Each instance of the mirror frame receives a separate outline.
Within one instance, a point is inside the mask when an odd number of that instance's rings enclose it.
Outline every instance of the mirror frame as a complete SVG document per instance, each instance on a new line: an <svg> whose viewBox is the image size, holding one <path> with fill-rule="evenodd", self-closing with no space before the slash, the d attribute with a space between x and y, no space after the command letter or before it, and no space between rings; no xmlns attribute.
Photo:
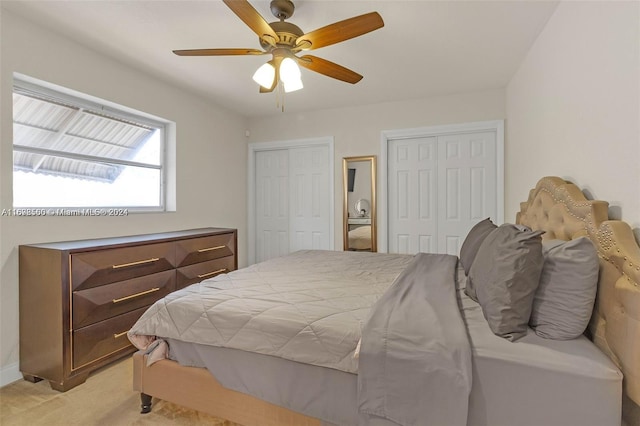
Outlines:
<svg viewBox="0 0 640 426"><path fill-rule="evenodd" d="M348 236L349 226L348 222L349 216L348 193L348 162L365 161L370 161L371 179L370 211L371 223L371 252L377 252L377 216L376 193L377 168L376 161L376 155L364 156L344 157L343 160L343 251L349 250L348 243Z"/></svg>

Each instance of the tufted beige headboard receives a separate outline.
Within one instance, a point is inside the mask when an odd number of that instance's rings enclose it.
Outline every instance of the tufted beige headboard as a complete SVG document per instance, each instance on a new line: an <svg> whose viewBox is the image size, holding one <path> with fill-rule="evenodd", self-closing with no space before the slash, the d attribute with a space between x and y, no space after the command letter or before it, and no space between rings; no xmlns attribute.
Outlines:
<svg viewBox="0 0 640 426"><path fill-rule="evenodd" d="M590 237L597 249L600 259L600 273L597 298L588 333L594 343L618 365L624 376L624 392L632 402L625 404L625 418L629 419L629 415L640 424L638 407L640 398L640 249L628 224L618 220L608 220L608 202L587 200L578 187L557 177L543 177L530 192L528 200L521 204L516 221L535 230L546 230L543 239L559 239L568 240L582 236Z"/></svg>

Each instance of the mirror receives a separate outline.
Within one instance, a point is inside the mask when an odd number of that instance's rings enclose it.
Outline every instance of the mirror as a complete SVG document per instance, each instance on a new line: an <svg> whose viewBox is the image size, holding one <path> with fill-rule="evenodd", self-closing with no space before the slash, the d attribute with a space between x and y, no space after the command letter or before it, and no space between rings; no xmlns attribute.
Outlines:
<svg viewBox="0 0 640 426"><path fill-rule="evenodd" d="M376 211L376 156L362 156L360 157L343 157L343 245L345 251L362 251L377 252Z"/></svg>

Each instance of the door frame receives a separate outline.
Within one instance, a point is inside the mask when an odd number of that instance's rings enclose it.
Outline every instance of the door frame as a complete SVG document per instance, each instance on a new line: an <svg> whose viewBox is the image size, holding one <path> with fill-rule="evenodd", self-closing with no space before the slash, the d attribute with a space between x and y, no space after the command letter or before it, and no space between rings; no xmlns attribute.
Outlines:
<svg viewBox="0 0 640 426"><path fill-rule="evenodd" d="M388 187L388 145L390 140L410 139L424 137L442 136L450 134L471 133L482 131L496 131L496 192L497 213L496 221L500 224L504 222L504 120L493 120L487 121L473 122L405 129L387 130L381 132L381 142L378 175L378 199L380 208L378 214L378 252L388 252L388 199L387 195Z"/></svg>
<svg viewBox="0 0 640 426"><path fill-rule="evenodd" d="M329 156L328 168L329 182L329 240L329 245L330 249L334 249L335 239L335 192L334 183L335 177L334 154L334 138L331 136L324 137L265 142L254 142L248 144L248 197L247 204L248 212L247 216L248 224L247 223L248 234L247 238L248 244L248 264L251 265L255 263L256 255L256 238L255 183L255 165L256 153L260 151L279 150L293 148L300 148L318 146L328 146Z"/></svg>

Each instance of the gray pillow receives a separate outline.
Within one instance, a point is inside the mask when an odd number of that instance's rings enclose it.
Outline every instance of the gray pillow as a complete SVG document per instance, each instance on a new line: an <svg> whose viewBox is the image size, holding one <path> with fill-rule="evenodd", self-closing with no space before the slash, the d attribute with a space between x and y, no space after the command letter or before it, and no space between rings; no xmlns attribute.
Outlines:
<svg viewBox="0 0 640 426"><path fill-rule="evenodd" d="M465 275L468 275L472 264L476 256L478 250L484 239L497 227L488 217L474 225L467 235L462 245L459 258L465 272Z"/></svg>
<svg viewBox="0 0 640 426"><path fill-rule="evenodd" d="M581 335L587 327L591 317L596 295L599 270L599 261L596 249L591 241L586 237L581 237L570 241L554 240L543 242L544 264L539 285L534 298L532 315L530 321L531 326L539 336L550 339L567 340L575 338Z"/></svg>
<svg viewBox="0 0 640 426"><path fill-rule="evenodd" d="M490 233L481 245L470 270L466 291L470 297L475 296L482 308L484 316L494 334L514 341L527 334L534 296L540 280L543 262L541 235L545 231L532 231L528 228L520 225L504 224Z"/></svg>

